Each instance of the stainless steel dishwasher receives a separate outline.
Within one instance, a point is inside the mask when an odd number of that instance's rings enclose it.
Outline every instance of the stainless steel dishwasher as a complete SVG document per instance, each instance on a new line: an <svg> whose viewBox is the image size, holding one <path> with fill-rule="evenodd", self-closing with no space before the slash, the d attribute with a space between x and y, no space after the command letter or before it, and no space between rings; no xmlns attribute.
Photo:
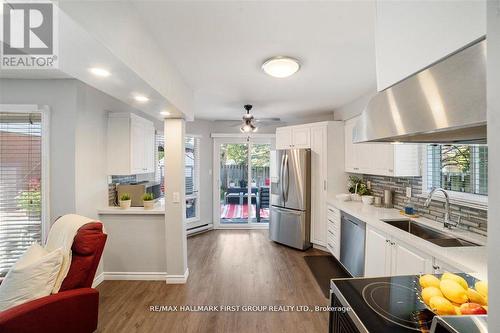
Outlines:
<svg viewBox="0 0 500 333"><path fill-rule="evenodd" d="M362 221L346 213L342 212L341 219L341 238L340 257L340 261L352 276L356 277L360 277L364 276L365 254L365 242L366 224Z"/></svg>

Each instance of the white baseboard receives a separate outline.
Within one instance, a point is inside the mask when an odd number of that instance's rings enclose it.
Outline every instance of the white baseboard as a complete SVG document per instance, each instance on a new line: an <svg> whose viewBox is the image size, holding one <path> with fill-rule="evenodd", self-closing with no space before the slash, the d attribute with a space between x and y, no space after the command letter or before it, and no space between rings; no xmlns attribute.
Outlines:
<svg viewBox="0 0 500 333"><path fill-rule="evenodd" d="M169 284L185 284L187 281L189 274L189 269L188 267L183 275L168 275L167 273L166 279L166 283Z"/></svg>
<svg viewBox="0 0 500 333"><path fill-rule="evenodd" d="M313 248L317 249L330 253L330 251L324 246L317 244L313 244Z"/></svg>
<svg viewBox="0 0 500 333"><path fill-rule="evenodd" d="M104 272L104 280L123 280L156 281L164 281L166 278L166 272Z"/></svg>
<svg viewBox="0 0 500 333"><path fill-rule="evenodd" d="M95 288L104 281L104 273L102 272L97 276L95 277L93 282L92 284L92 288Z"/></svg>

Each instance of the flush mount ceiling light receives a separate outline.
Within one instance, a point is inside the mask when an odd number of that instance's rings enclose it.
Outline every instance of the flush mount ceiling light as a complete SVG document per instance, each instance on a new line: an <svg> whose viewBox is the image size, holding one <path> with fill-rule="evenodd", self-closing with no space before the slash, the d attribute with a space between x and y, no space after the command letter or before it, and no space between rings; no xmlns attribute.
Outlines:
<svg viewBox="0 0 500 333"><path fill-rule="evenodd" d="M264 62L262 66L262 70L267 74L274 77L279 78L285 78L290 76L297 72L300 68L299 60L289 57L282 56L278 56L269 59Z"/></svg>
<svg viewBox="0 0 500 333"><path fill-rule="evenodd" d="M242 117L243 123L240 129L241 132L246 133L256 132L258 129L256 125L254 123L254 117L251 113L250 115L250 110L252 109L252 105L244 105L245 111L246 109L246 114Z"/></svg>
<svg viewBox="0 0 500 333"><path fill-rule="evenodd" d="M163 116L170 116L171 114L168 110L164 110L159 113Z"/></svg>
<svg viewBox="0 0 500 333"><path fill-rule="evenodd" d="M92 68L89 69L89 70L93 75L101 77L108 77L112 74L107 70L102 68L94 67Z"/></svg>
<svg viewBox="0 0 500 333"><path fill-rule="evenodd" d="M134 99L138 102L144 103L149 101L149 98L143 95L136 95L135 94Z"/></svg>

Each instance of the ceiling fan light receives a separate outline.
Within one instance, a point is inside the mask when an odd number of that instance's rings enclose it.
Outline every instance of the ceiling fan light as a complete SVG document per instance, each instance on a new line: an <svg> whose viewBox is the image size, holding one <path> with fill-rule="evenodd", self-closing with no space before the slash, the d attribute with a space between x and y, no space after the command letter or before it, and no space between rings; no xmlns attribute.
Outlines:
<svg viewBox="0 0 500 333"><path fill-rule="evenodd" d="M252 132L252 128L251 125L247 124L244 125L240 128L241 132L245 133L249 133Z"/></svg>
<svg viewBox="0 0 500 333"><path fill-rule="evenodd" d="M274 77L279 78L285 78L290 76L297 72L300 68L299 60L289 57L278 56L269 59L264 62L262 66L262 70L267 74Z"/></svg>

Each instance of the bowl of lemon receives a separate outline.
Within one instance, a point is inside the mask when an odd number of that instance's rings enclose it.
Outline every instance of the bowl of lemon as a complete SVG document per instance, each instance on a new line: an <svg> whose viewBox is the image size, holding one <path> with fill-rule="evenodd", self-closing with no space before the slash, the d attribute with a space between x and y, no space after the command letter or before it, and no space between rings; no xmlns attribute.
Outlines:
<svg viewBox="0 0 500 333"><path fill-rule="evenodd" d="M436 275L426 274L419 277L419 284L418 293L420 300L424 303L430 311L437 315L474 315L487 314L488 308L488 286L487 282L478 280L466 274L455 274L446 272L440 276Z"/></svg>

